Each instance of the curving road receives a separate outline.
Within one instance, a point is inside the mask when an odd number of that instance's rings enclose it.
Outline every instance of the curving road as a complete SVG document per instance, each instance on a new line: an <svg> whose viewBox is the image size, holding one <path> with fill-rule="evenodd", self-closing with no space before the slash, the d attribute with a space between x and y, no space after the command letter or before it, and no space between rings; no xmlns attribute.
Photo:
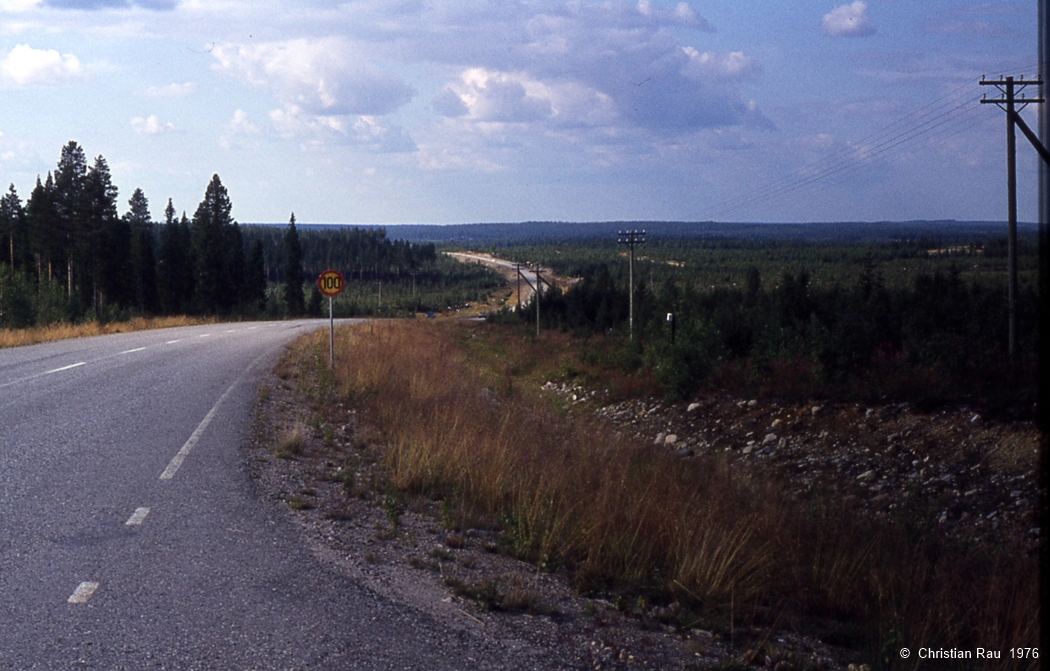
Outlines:
<svg viewBox="0 0 1050 671"><path fill-rule="evenodd" d="M325 566L303 545L285 514L253 496L242 449L258 382L289 341L326 321L213 325L131 333L0 350L0 669L138 669L489 669L513 665L497 647L385 599Z"/></svg>

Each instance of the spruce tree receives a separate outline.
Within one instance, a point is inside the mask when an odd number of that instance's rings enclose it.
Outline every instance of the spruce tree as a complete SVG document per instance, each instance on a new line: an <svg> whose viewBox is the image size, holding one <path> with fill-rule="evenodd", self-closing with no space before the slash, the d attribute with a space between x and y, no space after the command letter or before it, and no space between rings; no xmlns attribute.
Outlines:
<svg viewBox="0 0 1050 671"><path fill-rule="evenodd" d="M26 215L21 201L12 183L7 193L0 197L0 240L3 244L0 250L0 260L9 264L12 271L24 271L28 269L28 237L26 229Z"/></svg>
<svg viewBox="0 0 1050 671"><path fill-rule="evenodd" d="M119 217L117 203L118 191L112 182L108 164L102 156L98 156L87 175L84 187L81 227L84 232L78 248L81 256L80 264L83 274L82 298L90 300L98 315L102 316L101 310L107 303L123 309L129 307L134 303L134 291L131 269L132 242L130 225Z"/></svg>
<svg viewBox="0 0 1050 671"><path fill-rule="evenodd" d="M305 297L303 289L303 275L302 250L298 234L295 225L295 216L292 212L287 232L284 239L285 256L284 275L285 286L284 291L285 302L289 316L302 316L305 311Z"/></svg>
<svg viewBox="0 0 1050 671"><path fill-rule="evenodd" d="M136 309L143 314L157 314L160 310L155 254L153 244L153 225L149 209L148 201L141 189L136 189L129 200L129 209L124 218L131 230L132 246L131 271Z"/></svg>
<svg viewBox="0 0 1050 671"><path fill-rule="evenodd" d="M74 290L78 287L86 286L89 300L92 287L90 282L82 282L80 275L88 264L92 237L83 216L84 194L87 175L87 160L83 149L74 141L70 141L61 150L60 159L54 174L54 182L50 189L55 216L52 246L52 256L53 272L65 279L70 300L76 297Z"/></svg>
<svg viewBox="0 0 1050 671"><path fill-rule="evenodd" d="M54 193L54 184L52 176L49 171L46 181L42 184L39 177L26 205L26 215L30 252L34 258L39 284L50 283L57 279L55 265L61 263L63 258Z"/></svg>
<svg viewBox="0 0 1050 671"><path fill-rule="evenodd" d="M179 287L179 277L182 266L188 263L188 256L181 247L181 238L172 201L169 197L165 212L165 222L161 229L160 240L160 248L157 269L158 292L162 313L170 315L180 313L183 309Z"/></svg>
<svg viewBox="0 0 1050 671"><path fill-rule="evenodd" d="M240 240L239 231L235 231L232 216L232 205L227 191L216 173L212 178L206 190L204 198L194 214L192 227L195 270L195 293L198 305L205 313L224 313L229 311L238 300L237 292L240 282L231 283L229 265L236 262L239 254L241 268L243 268L243 250L236 247Z"/></svg>

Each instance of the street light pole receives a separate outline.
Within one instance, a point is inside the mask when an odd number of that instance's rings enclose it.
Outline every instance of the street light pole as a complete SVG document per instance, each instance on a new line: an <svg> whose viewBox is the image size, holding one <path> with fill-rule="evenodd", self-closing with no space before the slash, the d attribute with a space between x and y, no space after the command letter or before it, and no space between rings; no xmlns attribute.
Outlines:
<svg viewBox="0 0 1050 671"><path fill-rule="evenodd" d="M624 244L628 245L630 250L629 273L629 339L633 341L634 307L634 283L633 279L634 259L634 248L636 244L645 243L646 230L629 230L618 232L618 244Z"/></svg>

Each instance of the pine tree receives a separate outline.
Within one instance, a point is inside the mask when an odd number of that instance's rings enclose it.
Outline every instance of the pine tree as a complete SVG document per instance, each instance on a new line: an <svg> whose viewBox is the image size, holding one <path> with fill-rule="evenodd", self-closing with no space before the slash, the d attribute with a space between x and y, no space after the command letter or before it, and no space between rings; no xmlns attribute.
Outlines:
<svg viewBox="0 0 1050 671"><path fill-rule="evenodd" d="M161 228L161 251L156 262L156 289L161 301L161 311L168 316L179 313L183 310L182 302L178 288L178 275L187 259L180 252L180 235L178 235L178 224L175 220L175 208L171 203L171 198L168 198L168 205L164 210L164 224Z"/></svg>
<svg viewBox="0 0 1050 671"><path fill-rule="evenodd" d="M193 250L195 265L195 293L199 308L208 313L228 312L237 300L236 285L230 285L227 265L236 258L236 254L241 254L241 265L243 269L243 251L230 249L240 239L239 232L233 235L232 203L218 175L214 175L193 217Z"/></svg>
<svg viewBox="0 0 1050 671"><path fill-rule="evenodd" d="M135 306L141 314L157 314L160 309L155 256L153 244L153 225L149 209L148 201L141 189L136 189L129 201L129 211L124 218L131 230L132 246L131 271L135 294Z"/></svg>
<svg viewBox="0 0 1050 671"><path fill-rule="evenodd" d="M49 172L45 183L41 183L39 176L26 206L26 216L30 251L35 261L38 280L39 284L50 283L56 279L56 266L64 259L62 242L54 196L55 189L52 174Z"/></svg>
<svg viewBox="0 0 1050 671"><path fill-rule="evenodd" d="M112 182L108 164L100 154L95 160L85 179L82 227L84 235L78 247L81 259L79 264L84 274L81 295L85 299L89 297L97 315L102 316L102 308L109 303L121 309L129 307L134 303L135 294L132 273L132 239L130 225L118 215L117 199L118 193Z"/></svg>
<svg viewBox="0 0 1050 671"><path fill-rule="evenodd" d="M50 188L55 217L53 230L49 232L55 237L50 241L53 272L65 278L69 299L75 299L74 289L80 282L79 274L82 270L91 247L90 232L86 227L82 213L87 172L87 160L83 149L74 141L70 141L62 149L59 162L54 174L54 182Z"/></svg>
<svg viewBox="0 0 1050 671"><path fill-rule="evenodd" d="M292 213L284 241L285 254L284 275L285 284L284 291L284 297L289 316L302 316L305 311L305 296L303 290L303 274L302 251L298 234L295 225L295 215Z"/></svg>
<svg viewBox="0 0 1050 671"><path fill-rule="evenodd" d="M0 197L0 240L3 244L0 250L0 260L9 264L12 271L24 271L28 269L28 237L26 229L26 214L16 190L12 183L7 193Z"/></svg>

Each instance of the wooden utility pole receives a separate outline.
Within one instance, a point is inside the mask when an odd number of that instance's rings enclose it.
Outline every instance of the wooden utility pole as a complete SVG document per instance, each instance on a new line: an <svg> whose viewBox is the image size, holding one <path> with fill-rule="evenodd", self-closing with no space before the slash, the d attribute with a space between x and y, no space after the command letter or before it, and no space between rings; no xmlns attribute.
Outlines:
<svg viewBox="0 0 1050 671"><path fill-rule="evenodd" d="M536 313L536 334L538 338L540 334L540 301L542 293L542 289L540 273L540 263L535 263L536 283L535 291Z"/></svg>
<svg viewBox="0 0 1050 671"><path fill-rule="evenodd" d="M1022 91L1029 85L1042 86L1042 80L1026 80L1022 78L1006 77L999 80L981 80L980 85L994 85L1003 96L997 99L982 98L981 103L995 104L1007 112L1007 175L1008 197L1008 336L1008 350L1010 359L1015 360L1017 347L1017 314L1016 306L1018 291L1017 260L1017 204L1016 163L1016 127L1020 125L1028 138L1047 161L1046 150L1035 137L1020 116L1019 111L1031 103L1043 103L1042 97L1027 98Z"/></svg>
<svg viewBox="0 0 1050 671"><path fill-rule="evenodd" d="M645 242L646 231L630 230L618 232L618 244L624 244L628 245L630 250L629 275L629 339L633 341L634 305L634 288L633 273L635 253L634 255L634 248L636 244L640 244Z"/></svg>
<svg viewBox="0 0 1050 671"><path fill-rule="evenodd" d="M520 311L521 309L521 263L516 264L517 280L517 310Z"/></svg>

